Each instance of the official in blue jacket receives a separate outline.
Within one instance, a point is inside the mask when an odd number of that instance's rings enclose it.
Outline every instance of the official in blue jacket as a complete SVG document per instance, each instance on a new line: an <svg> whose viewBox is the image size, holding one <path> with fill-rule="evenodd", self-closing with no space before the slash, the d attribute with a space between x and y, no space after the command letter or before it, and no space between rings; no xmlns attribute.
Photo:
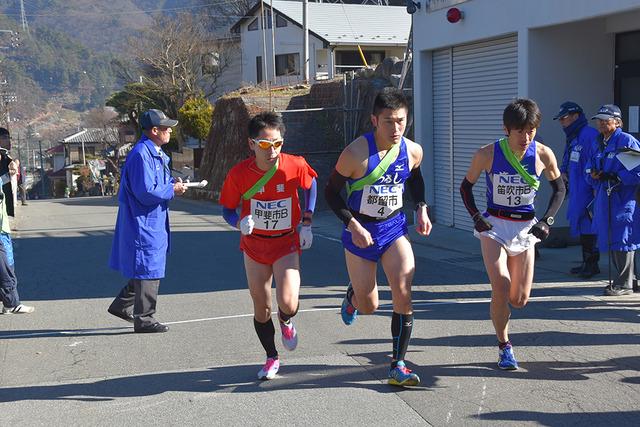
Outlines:
<svg viewBox="0 0 640 427"><path fill-rule="evenodd" d="M601 251L611 251L611 258L618 274L613 280L612 286L605 288L605 295L614 296L633 294L634 268L634 251L640 247L640 235L633 232L634 219L637 222L639 212L636 211L635 189L640 183L639 168L628 170L620 161L618 154L629 148L640 151L640 143L631 135L622 131L622 117L620 109L616 105L608 104L602 106L598 112L592 119L597 119L597 126L600 133L598 140L599 145L591 160L588 170L590 174L589 180L596 192L594 207L594 230L597 234L598 244Z"/></svg>
<svg viewBox="0 0 640 427"><path fill-rule="evenodd" d="M575 102L567 101L561 105L559 111L554 118L560 123L566 136L566 145L560 169L568 194L568 201L567 218L569 222L571 236L579 237L582 248L582 264L570 270L571 274L577 274L583 278L589 278L599 273L599 252L596 246L596 237L592 229L592 203L594 199L594 192L592 186L585 178L585 172L592 155L597 148L597 138L599 133L595 128L590 127L581 107Z"/></svg>
<svg viewBox="0 0 640 427"><path fill-rule="evenodd" d="M140 119L143 135L128 155L122 170L120 188L118 196L119 206L110 260L110 267L121 272L129 281L109 307L108 313L133 323L135 332L143 333L166 332L169 328L154 319L157 298L160 280L165 274L166 257L169 250L169 233L168 202L176 195L181 195L187 190L181 180L176 181L172 178L169 167L169 157L161 150L161 146L169 142L172 129L178 122L167 117L162 111L153 109L145 112Z"/></svg>

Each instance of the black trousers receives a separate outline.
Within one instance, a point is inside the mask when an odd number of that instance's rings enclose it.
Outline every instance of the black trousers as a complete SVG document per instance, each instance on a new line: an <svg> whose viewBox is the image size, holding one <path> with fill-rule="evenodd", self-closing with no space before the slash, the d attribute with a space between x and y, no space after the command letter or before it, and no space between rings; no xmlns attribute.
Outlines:
<svg viewBox="0 0 640 427"><path fill-rule="evenodd" d="M130 279L111 304L110 308L116 311L134 315L134 327L138 328L148 326L157 323L153 316L156 311L156 305L160 280L156 279L149 280L143 279Z"/></svg>
<svg viewBox="0 0 640 427"><path fill-rule="evenodd" d="M635 251L624 252L622 251L611 251L611 256L612 262L617 271L617 277L613 277L612 286L619 288L632 289L633 285L633 280L635 279L634 268L634 259Z"/></svg>

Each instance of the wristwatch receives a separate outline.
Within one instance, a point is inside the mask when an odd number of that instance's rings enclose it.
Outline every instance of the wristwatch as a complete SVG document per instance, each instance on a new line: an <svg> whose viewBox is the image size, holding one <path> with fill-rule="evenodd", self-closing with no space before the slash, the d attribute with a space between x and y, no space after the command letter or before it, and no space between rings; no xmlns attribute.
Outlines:
<svg viewBox="0 0 640 427"><path fill-rule="evenodd" d="M554 224L555 220L553 216L550 216L542 220L548 225L551 226Z"/></svg>

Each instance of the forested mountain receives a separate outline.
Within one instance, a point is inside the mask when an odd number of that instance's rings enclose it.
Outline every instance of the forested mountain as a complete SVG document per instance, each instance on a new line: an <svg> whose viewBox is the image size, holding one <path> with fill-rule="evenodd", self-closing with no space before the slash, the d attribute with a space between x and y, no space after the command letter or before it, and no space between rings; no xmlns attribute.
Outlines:
<svg viewBox="0 0 640 427"><path fill-rule="evenodd" d="M20 0L0 0L0 30L12 30L20 33L19 45L15 47L9 43L11 34L7 32L0 32L0 82L7 81L0 90L17 96L10 106L13 118L28 120L44 112L53 103L69 110L82 111L102 104L110 94L120 89L125 82L119 81L112 65L114 59L126 59L131 53L129 40L154 23L154 17L161 15L193 14L208 17L212 33L224 33L257 0L114 0L106 1L84 0L23 0L29 34L25 33L21 26L21 15ZM361 0L345 0L345 3L362 3ZM393 0L393 4L404 4L404 0Z"/></svg>

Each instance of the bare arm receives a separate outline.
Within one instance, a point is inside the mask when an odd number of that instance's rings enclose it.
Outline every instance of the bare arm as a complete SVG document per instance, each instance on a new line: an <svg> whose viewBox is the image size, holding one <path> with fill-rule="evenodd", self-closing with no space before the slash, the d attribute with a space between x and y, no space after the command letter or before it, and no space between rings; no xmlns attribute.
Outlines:
<svg viewBox="0 0 640 427"><path fill-rule="evenodd" d="M553 181L561 177L561 173L558 167L556 158L552 150L548 147L538 142L538 153L540 161L544 164L544 173L549 181Z"/></svg>

